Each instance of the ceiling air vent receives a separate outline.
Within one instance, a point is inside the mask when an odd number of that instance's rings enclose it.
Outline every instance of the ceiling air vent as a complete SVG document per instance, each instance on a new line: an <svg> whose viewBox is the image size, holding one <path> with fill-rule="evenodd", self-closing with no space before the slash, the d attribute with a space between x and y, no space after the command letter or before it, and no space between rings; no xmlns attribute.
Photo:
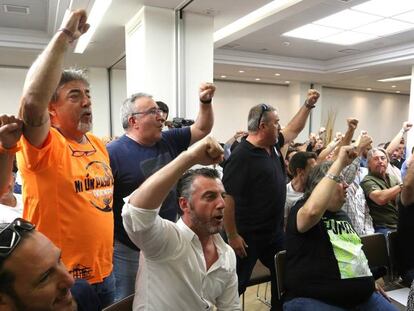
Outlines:
<svg viewBox="0 0 414 311"><path fill-rule="evenodd" d="M28 15L30 14L30 10L28 6L20 6L8 4L4 4L3 6L5 14L6 13L12 13L17 14Z"/></svg>

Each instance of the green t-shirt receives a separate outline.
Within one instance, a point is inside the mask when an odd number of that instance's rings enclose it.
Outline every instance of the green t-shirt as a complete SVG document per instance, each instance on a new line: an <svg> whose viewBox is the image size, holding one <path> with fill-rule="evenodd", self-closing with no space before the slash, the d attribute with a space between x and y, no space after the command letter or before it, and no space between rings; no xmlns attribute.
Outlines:
<svg viewBox="0 0 414 311"><path fill-rule="evenodd" d="M386 174L386 178L385 180L378 177L374 176L369 173L363 180L360 185L363 189L366 197L367 203L370 209L370 214L376 227L383 226L394 229L397 228L398 216L398 211L396 206L396 202L393 200L383 205L378 205L368 197L370 193L376 190L385 190L393 187L399 184L399 182L394 176Z"/></svg>

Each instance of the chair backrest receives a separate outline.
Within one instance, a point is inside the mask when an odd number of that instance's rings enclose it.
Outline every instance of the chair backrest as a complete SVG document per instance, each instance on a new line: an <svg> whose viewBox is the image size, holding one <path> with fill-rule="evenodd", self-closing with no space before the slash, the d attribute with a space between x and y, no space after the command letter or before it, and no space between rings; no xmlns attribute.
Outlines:
<svg viewBox="0 0 414 311"><path fill-rule="evenodd" d="M250 279L247 285L248 286L259 285L257 284L266 283L270 281L271 281L271 275L269 269L263 265L260 261L261 260L257 260L252 272Z"/></svg>
<svg viewBox="0 0 414 311"><path fill-rule="evenodd" d="M132 311L133 305L134 294L131 295L105 308L103 311Z"/></svg>
<svg viewBox="0 0 414 311"><path fill-rule="evenodd" d="M398 244L397 235L397 231L390 231L392 232L388 232L387 236L389 252L389 256L392 280L396 280L399 276L398 265L398 249L397 242Z"/></svg>
<svg viewBox="0 0 414 311"><path fill-rule="evenodd" d="M361 240L363 245L363 250L367 258L369 266L372 268L375 267L386 267L389 272L390 270L390 265L388 253L387 243L385 235L381 233L376 233L374 234L361 236Z"/></svg>
<svg viewBox="0 0 414 311"><path fill-rule="evenodd" d="M279 300L281 300L285 290L285 286L284 282L285 272L286 254L286 250L282 250L284 251L279 251L275 256L275 267L276 271L277 287L278 296Z"/></svg>

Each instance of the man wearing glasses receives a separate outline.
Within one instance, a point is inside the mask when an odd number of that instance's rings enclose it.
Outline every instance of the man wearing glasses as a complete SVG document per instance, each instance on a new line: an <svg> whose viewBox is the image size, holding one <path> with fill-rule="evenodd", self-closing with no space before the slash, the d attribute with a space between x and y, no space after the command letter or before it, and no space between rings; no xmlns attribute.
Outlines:
<svg viewBox="0 0 414 311"><path fill-rule="evenodd" d="M125 134L107 146L110 157L110 161L114 179L114 217L115 221L114 264L114 272L116 283L116 299L118 300L135 292L135 277L138 270L139 256L139 250L129 238L124 228L121 215L122 208L124 204L123 199L128 196L136 189L150 176L175 158L192 144L206 136L211 131L213 124L212 100L216 87L210 83L202 83L199 90L199 113L194 125L187 127L162 131L165 120L162 111L150 95L143 93L138 93L125 100L121 108L121 119ZM163 202L160 212L161 217L175 222L177 218L178 205L174 187Z"/></svg>
<svg viewBox="0 0 414 311"><path fill-rule="evenodd" d="M228 241L237 256L237 271L239 283L239 295L245 291L253 269L258 258L270 270L272 277L272 296L271 300L272 310L281 310L281 304L277 299L274 257L278 251L284 249L284 235L283 230L284 208L286 196L286 175L284 161L280 150L284 145L294 140L304 127L310 112L319 98L319 93L314 90L309 90L304 104L284 129L280 129L278 112L272 106L264 104L257 105L251 108L248 117L248 137L241 142L228 159L224 168L223 183L228 194L225 197L226 205L224 222Z"/></svg>
<svg viewBox="0 0 414 311"><path fill-rule="evenodd" d="M45 236L34 229L34 225L18 217L11 223L0 223L0 310L12 310L21 311L25 310L40 311L101 311L100 302L96 294L84 280L74 281L61 260L61 251Z"/></svg>
<svg viewBox="0 0 414 311"><path fill-rule="evenodd" d="M74 278L81 278L92 284L104 307L113 302L115 289L112 273L113 235L112 196L113 188L113 179L109 163L109 157L105 147L97 137L89 133L92 126L92 109L88 83L83 73L78 70L62 70L64 56L71 43L88 30L89 26L86 22L86 14L82 9L65 15L61 27L29 70L25 83L21 102L20 113L24 123L21 144L22 150L17 155L18 165L23 177L24 218L34 223L40 231L62 250L62 260Z"/></svg>

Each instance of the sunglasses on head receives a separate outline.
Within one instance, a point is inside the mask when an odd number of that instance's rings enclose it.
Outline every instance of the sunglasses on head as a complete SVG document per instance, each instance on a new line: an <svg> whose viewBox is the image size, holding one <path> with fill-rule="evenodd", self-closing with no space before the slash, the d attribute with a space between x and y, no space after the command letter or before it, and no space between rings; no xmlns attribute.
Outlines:
<svg viewBox="0 0 414 311"><path fill-rule="evenodd" d="M9 224L7 224L4 228L0 229L0 259L4 259L8 257L14 250L20 242L24 232L29 232L35 229L35 225L21 218L17 218Z"/></svg>
<svg viewBox="0 0 414 311"><path fill-rule="evenodd" d="M258 121L258 129L260 125L260 121L261 122L264 112L270 111L270 107L269 106L265 104L261 104L261 111Z"/></svg>

